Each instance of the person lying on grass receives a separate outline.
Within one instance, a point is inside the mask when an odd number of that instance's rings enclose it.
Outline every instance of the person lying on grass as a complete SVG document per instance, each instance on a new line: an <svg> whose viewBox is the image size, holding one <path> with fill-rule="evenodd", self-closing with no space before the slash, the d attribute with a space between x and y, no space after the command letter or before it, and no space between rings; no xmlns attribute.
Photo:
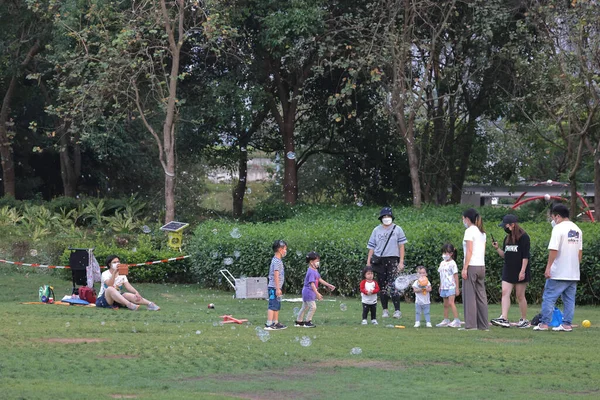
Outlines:
<svg viewBox="0 0 600 400"><path fill-rule="evenodd" d="M119 274L119 269L120 259L117 255L112 255L107 258L106 262L107 270L102 273L100 292L96 302L96 307L111 308L126 307L133 311L137 310L140 305L146 305L148 310L153 311L157 311L161 309L154 303L142 297L136 289L129 283L126 275ZM126 292L122 292L125 288Z"/></svg>

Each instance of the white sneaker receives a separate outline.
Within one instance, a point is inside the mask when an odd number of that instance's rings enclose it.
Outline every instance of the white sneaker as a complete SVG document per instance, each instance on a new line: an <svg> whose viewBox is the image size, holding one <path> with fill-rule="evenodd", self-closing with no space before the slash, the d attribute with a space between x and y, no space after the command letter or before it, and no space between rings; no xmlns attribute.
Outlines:
<svg viewBox="0 0 600 400"><path fill-rule="evenodd" d="M363 325L367 325L368 323L366 319L363 319L361 323Z"/></svg>
<svg viewBox="0 0 600 400"><path fill-rule="evenodd" d="M420 321L416 321L418 322L415 322L414 327L415 328L419 328L421 324Z"/></svg>
<svg viewBox="0 0 600 400"><path fill-rule="evenodd" d="M383 310L382 318L388 318L389 316L388 310L386 309Z"/></svg>
<svg viewBox="0 0 600 400"><path fill-rule="evenodd" d="M448 327L450 324L450 320L448 319L444 319L444 320L440 322L440 323L435 326L437 327Z"/></svg>
<svg viewBox="0 0 600 400"><path fill-rule="evenodd" d="M457 319L455 319L450 323L446 326L453 328L460 328L461 326L461 321Z"/></svg>
<svg viewBox="0 0 600 400"><path fill-rule="evenodd" d="M426 326L427 328L431 328L432 326L431 322L426 322Z"/></svg>
<svg viewBox="0 0 600 400"><path fill-rule="evenodd" d="M374 319L370 322L374 325L378 325L378 323L376 319Z"/></svg>
<svg viewBox="0 0 600 400"><path fill-rule="evenodd" d="M396 318L400 319L402 315L401 311L400 310L396 310L393 315L394 318Z"/></svg>

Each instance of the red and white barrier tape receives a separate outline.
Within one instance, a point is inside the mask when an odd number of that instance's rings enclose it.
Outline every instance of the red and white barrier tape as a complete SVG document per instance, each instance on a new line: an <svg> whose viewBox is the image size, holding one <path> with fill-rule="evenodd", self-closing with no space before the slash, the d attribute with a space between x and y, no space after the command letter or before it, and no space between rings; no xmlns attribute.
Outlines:
<svg viewBox="0 0 600 400"><path fill-rule="evenodd" d="M0 263L13 264L13 265L34 267L54 269L70 269L70 266L61 266L49 265L34 263L26 263L14 261L4 260L0 259ZM134 264L127 264L128 267L133 267L157 264L180 260L191 257L190 255L184 255L186 256L181 256L165 259ZM102 269L107 267L101 266Z"/></svg>

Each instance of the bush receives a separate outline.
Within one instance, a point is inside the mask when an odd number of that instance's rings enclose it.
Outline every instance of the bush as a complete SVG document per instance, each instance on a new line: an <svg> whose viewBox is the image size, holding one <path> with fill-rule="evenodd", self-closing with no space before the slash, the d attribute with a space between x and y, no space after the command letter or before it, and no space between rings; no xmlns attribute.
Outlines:
<svg viewBox="0 0 600 400"><path fill-rule="evenodd" d="M321 254L321 273L324 279L338 287L339 293L345 295L357 295L361 271L365 264L367 252L366 244L372 230L377 224L379 208L350 206L336 207L315 207L301 206L293 208L295 216L279 223L238 223L223 221L207 221L197 228L189 246L193 259L192 271L197 281L208 287L227 288L227 283L222 280L218 270L227 268L236 276L266 276L272 254L271 246L274 240L283 238L288 244L288 254L284 261L286 267L285 290L289 293L300 293L306 269L304 258L306 253L313 250ZM411 270L418 265L425 265L435 289L439 286L438 266L441 260L441 246L448 241L458 248L458 265L462 259L462 241L464 230L461 221L461 213L467 207L461 206L446 207L400 208L394 209L397 224L403 228L409 241L406 247L406 267ZM581 281L577 294L577 304L596 304L600 302L600 265L598 261L600 250L600 225L580 223L584 236L584 256L581 269ZM531 252L532 280L526 292L530 302L540 303L545 280L544 273L548 253L547 246L551 232L550 224L545 222L522 222L523 226L531 236ZM501 292L501 275L503 261L489 244L486 254L486 282L489 302L500 302ZM503 230L497 226L506 211L492 208L481 208L485 229L500 241L504 236ZM540 218L517 213L522 221ZM437 291L433 290L433 297L437 300Z"/></svg>

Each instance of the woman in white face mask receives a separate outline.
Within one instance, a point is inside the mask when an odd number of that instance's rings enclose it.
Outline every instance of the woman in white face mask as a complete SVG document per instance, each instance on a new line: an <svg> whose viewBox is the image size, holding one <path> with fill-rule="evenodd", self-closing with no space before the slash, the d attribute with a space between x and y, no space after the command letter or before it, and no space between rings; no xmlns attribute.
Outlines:
<svg viewBox="0 0 600 400"><path fill-rule="evenodd" d="M383 311L382 318L389 317L388 304L391 297L395 310L393 315L396 319L401 317L400 306L400 293L395 289L394 282L397 274L404 269L404 262L405 250L404 245L408 242L404 233L401 227L393 224L394 217L391 207L384 207L380 212L379 220L381 221L381 225L377 226L372 232L367 245L368 249L367 266L372 266L373 270L377 275L378 284L381 289L380 295Z"/></svg>

